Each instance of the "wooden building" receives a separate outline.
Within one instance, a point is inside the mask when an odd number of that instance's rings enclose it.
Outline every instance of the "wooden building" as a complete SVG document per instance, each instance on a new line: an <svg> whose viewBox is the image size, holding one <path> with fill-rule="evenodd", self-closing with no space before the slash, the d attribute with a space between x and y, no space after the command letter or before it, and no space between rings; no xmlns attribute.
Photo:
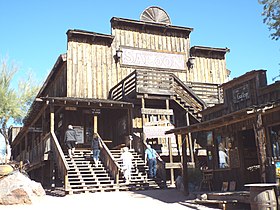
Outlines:
<svg viewBox="0 0 280 210"><path fill-rule="evenodd" d="M241 76L221 85L223 89L224 99L224 103L208 108L202 111L202 121L197 124L173 129L167 133L176 133L178 138L188 137L190 135L196 136L201 146L207 150L207 160L206 164L208 168L213 174L213 178L214 190L221 190L223 183L236 183L236 190L245 189L244 184L257 183L275 183L280 176L278 163L280 156L279 150L280 136L280 81L267 86L266 74L266 70L253 70ZM227 155L225 164L223 164L223 151Z"/></svg>
<svg viewBox="0 0 280 210"><path fill-rule="evenodd" d="M90 151L89 139L93 132L98 132L102 139L105 147L101 154L102 163L118 188L121 173L120 166L113 154L113 149L130 144L134 152L142 157L146 143L151 143L165 161L166 165L162 166L162 179L166 171L166 177L173 185L175 177L181 170L182 152L182 143L172 135L165 135L165 131L175 127L189 125L200 122L201 118L200 112L205 108L222 102L219 85L229 80L229 71L226 67L225 55L230 49L199 46L190 46L190 35L193 29L186 27L172 25L168 14L159 7L154 6L146 9L141 15L140 21L113 17L111 21L111 34L102 34L88 31L72 29L67 31L67 52L59 56L50 73L32 105L28 114L25 119L23 128L12 143L13 156L17 161L29 159L31 163L30 175L48 186L54 180L60 180L67 191L73 190L74 183L69 176L73 164L64 153L64 133L68 124L72 124L79 134L79 141L77 153L81 156L86 156L86 151ZM77 180L81 182L82 189L87 189L87 182L79 175ZM128 135L133 135L133 142L128 141ZM194 162L191 150L189 155ZM79 161L74 159L74 165Z"/></svg>

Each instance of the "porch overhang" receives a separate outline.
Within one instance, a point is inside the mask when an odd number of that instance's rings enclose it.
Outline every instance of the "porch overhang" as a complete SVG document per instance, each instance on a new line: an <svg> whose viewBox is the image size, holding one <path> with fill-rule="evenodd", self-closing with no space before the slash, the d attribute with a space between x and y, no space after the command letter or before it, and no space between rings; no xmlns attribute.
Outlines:
<svg viewBox="0 0 280 210"><path fill-rule="evenodd" d="M36 98L32 106L32 108L24 120L24 122L25 126L31 124L33 120L43 108L50 105L62 107L72 107L93 108L103 109L101 108L112 109L132 109L134 105L131 103L112 100L103 99L87 98L64 97L63 97L40 97Z"/></svg>
<svg viewBox="0 0 280 210"><path fill-rule="evenodd" d="M87 98L64 97L41 97L36 99L37 101L41 101L46 103L47 104L52 104L56 106L64 106L87 107L102 108L100 107L109 108L115 108L119 109L121 108L125 109L129 108L133 108L133 104L131 103L118 101L112 100L103 99Z"/></svg>
<svg viewBox="0 0 280 210"><path fill-rule="evenodd" d="M180 127L172 129L168 131L166 131L166 134L184 134L202 131L208 131L240 122L254 118L259 113L265 115L272 112L279 112L280 110L280 101L272 103L269 103L264 105L256 106L240 110L214 119L195 124L188 126Z"/></svg>

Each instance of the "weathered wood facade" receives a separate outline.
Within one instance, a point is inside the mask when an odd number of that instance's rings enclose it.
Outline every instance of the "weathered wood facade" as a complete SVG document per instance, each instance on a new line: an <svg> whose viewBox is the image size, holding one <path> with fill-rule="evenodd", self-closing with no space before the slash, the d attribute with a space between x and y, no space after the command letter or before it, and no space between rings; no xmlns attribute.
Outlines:
<svg viewBox="0 0 280 210"><path fill-rule="evenodd" d="M236 182L236 189L244 189L244 185L249 183L268 182L276 182L276 163L279 159L279 154L280 104L280 83L278 82L267 86L266 70L254 70L230 81L222 85L224 96L224 103L205 109L202 113L202 122L194 125L173 129L167 133L176 133L179 139L186 135L195 135L203 148L207 150L207 162L205 163L209 169L213 170L214 174L213 182L214 184L214 190L221 190L223 182ZM226 165L222 166L220 156L219 150L225 151L228 157Z"/></svg>
<svg viewBox="0 0 280 210"><path fill-rule="evenodd" d="M58 167L58 176L63 177L66 186L68 166L63 153L64 146L63 141L65 129L70 122L81 132L82 139L77 147L84 148L89 148L89 136L93 132L98 132L108 148L105 153L107 167L113 170L116 179L119 169L110 155L110 149L127 143L127 135L133 135L134 139L132 143L134 150L144 155L145 143L149 142L153 144L166 162L166 167L169 172L167 177L174 185L174 178L181 169L182 155L182 141L175 138L166 136L162 132L158 138L150 134L152 129L164 131L173 127L195 124L201 120L200 111L208 107L222 102L221 94L219 86L228 80L229 72L226 68L225 56L229 49L200 46L190 47L190 35L192 28L171 25L160 22L141 21L112 17L111 22L111 35L79 30L67 30L67 53L60 55L58 59L31 107L23 128L12 144L15 160L32 159L34 175L40 177L47 182L46 176L50 179L52 168ZM194 143L192 138L188 144ZM54 155L49 158L48 153Z"/></svg>

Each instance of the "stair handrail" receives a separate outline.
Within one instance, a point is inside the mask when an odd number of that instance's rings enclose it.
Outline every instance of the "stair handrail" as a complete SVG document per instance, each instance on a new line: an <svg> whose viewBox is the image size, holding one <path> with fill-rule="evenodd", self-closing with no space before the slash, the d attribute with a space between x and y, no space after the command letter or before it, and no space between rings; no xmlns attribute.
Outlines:
<svg viewBox="0 0 280 210"><path fill-rule="evenodd" d="M112 176L113 176L116 183L117 187L119 187L119 178L121 170L121 169L120 165L116 162L111 152L102 139L98 133L96 134L100 137L100 141L102 146L100 153L101 152L100 158L105 166L110 172Z"/></svg>
<svg viewBox="0 0 280 210"><path fill-rule="evenodd" d="M51 140L51 146L53 154L54 161L56 162L57 166L58 173L62 176L60 177L64 177L64 187L65 191L68 191L69 187L68 180L68 173L69 169L70 169L63 152L55 133L52 131L50 132Z"/></svg>
<svg viewBox="0 0 280 210"><path fill-rule="evenodd" d="M127 93L132 92L136 87L136 70L135 70L132 72L123 79L117 84L110 89L108 96L109 99L118 100L125 97Z"/></svg>
<svg viewBox="0 0 280 210"><path fill-rule="evenodd" d="M205 109L207 106L207 104L194 93L192 89L182 82L176 75L172 74L171 74L174 79L175 82L181 86L179 87L182 87L184 91L186 91L189 95L193 96L192 97L195 101L195 102L201 106L201 109ZM196 107L192 105L193 108L197 108ZM196 109L198 110L196 111L202 111L200 110Z"/></svg>

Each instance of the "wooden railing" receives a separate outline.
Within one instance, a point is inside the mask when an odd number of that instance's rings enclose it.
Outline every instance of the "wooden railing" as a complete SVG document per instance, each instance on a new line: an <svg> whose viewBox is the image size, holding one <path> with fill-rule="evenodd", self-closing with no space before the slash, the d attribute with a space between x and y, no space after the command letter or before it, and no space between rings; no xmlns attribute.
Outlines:
<svg viewBox="0 0 280 210"><path fill-rule="evenodd" d="M17 161L24 160L29 160L31 167L30 169L32 170L32 166L37 166L35 165L41 164L42 161L47 160L48 160L51 153L52 151L53 159L56 162L57 166L58 173L60 177L64 177L65 190L68 190L68 173L69 167L66 160L63 152L60 145L54 132L50 132L43 137L42 140L29 151L26 150L26 148L23 152L22 150L20 155L16 158Z"/></svg>
<svg viewBox="0 0 280 210"><path fill-rule="evenodd" d="M110 90L108 98L111 99L116 100L120 100L124 98L128 95L132 93L136 90L136 71L133 71L132 73L127 76L120 82L116 85Z"/></svg>
<svg viewBox="0 0 280 210"><path fill-rule="evenodd" d="M192 89L182 82L177 76L173 75L172 76L174 79L174 87L175 93L191 106L193 108L195 112L198 112L202 110L207 107L206 103L197 96Z"/></svg>
<svg viewBox="0 0 280 210"><path fill-rule="evenodd" d="M163 95L171 95L174 93L172 88L173 78L167 73L156 72L140 70L135 70L121 81L109 91L109 98L115 100L119 100L124 99L129 95L134 93L138 93L142 94L146 93L148 94Z"/></svg>
<svg viewBox="0 0 280 210"><path fill-rule="evenodd" d="M173 85L173 79L172 74L159 72L151 71L136 70L136 92L142 94L161 95L165 95L169 96L174 94Z"/></svg>
<svg viewBox="0 0 280 210"><path fill-rule="evenodd" d="M64 154L57 138L54 132L51 132L51 151L53 152L53 156L55 163L56 161L58 173L61 176L59 177L64 177L64 185L65 191L68 191L69 186L68 183L68 175L69 167L65 158Z"/></svg>
<svg viewBox="0 0 280 210"><path fill-rule="evenodd" d="M119 178L121 170L121 168L119 164L115 161L113 156L108 148L102 139L101 140L102 148L100 152L100 158L105 166L110 172L112 176L113 176L116 183L117 187L119 186Z"/></svg>
<svg viewBox="0 0 280 210"><path fill-rule="evenodd" d="M178 77L171 73L156 72L152 71L139 70L135 70L110 90L109 98L115 100L121 100L126 98L129 94L136 93L143 94L158 95L173 96L176 94L189 104L190 106L194 108L195 112L199 112L206 107L206 103L200 99L194 91L180 80ZM217 89L214 96L216 96Z"/></svg>
<svg viewBox="0 0 280 210"><path fill-rule="evenodd" d="M222 89L219 85L219 84L208 83L196 82L189 82L187 85L188 87L192 89L193 93L194 91L196 95L206 103L208 107L211 106L213 106L217 104L223 103L223 93Z"/></svg>
<svg viewBox="0 0 280 210"><path fill-rule="evenodd" d="M28 149L26 148L20 152L20 154L14 159L17 161L22 161L27 160L29 161L31 165L30 169L32 170L32 166L36 166L46 159L49 154L50 148L50 135L49 133L45 135L40 142L33 147L28 151Z"/></svg>

